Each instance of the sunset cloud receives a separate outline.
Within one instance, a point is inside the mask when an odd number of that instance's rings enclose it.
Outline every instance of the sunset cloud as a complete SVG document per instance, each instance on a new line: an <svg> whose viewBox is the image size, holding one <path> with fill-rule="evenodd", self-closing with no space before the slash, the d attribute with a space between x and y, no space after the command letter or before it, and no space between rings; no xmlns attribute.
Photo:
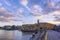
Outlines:
<svg viewBox="0 0 60 40"><path fill-rule="evenodd" d="M59 15L60 15L60 11L57 10L49 14L50 16Z"/></svg>
<svg viewBox="0 0 60 40"><path fill-rule="evenodd" d="M59 10L60 10L60 2L58 2L56 6L56 9Z"/></svg>
<svg viewBox="0 0 60 40"><path fill-rule="evenodd" d="M24 12L24 10L22 9L18 9L18 12L21 14L25 13Z"/></svg>
<svg viewBox="0 0 60 40"><path fill-rule="evenodd" d="M48 22L52 21L50 22L54 21L58 22L59 21L60 23L60 11L56 10L57 11L54 11L48 14L43 14L39 16L34 16L34 18L39 19L46 22Z"/></svg>
<svg viewBox="0 0 60 40"><path fill-rule="evenodd" d="M32 10L33 15L42 15L42 11L43 9L38 5L33 5Z"/></svg>
<svg viewBox="0 0 60 40"><path fill-rule="evenodd" d="M28 2L28 0L21 0L20 3L21 4L24 6L27 6Z"/></svg>
<svg viewBox="0 0 60 40"><path fill-rule="evenodd" d="M57 23L60 22L60 0L2 0L0 1L0 22L9 22L10 23L11 22L11 24L13 23L14 24L16 22L16 25L17 23L21 23L22 24L23 23L24 24L24 23L35 23L37 21L38 18L41 22L49 22L49 23L55 23L55 22ZM32 21L32 20L34 20ZM14 22L14 23L13 22Z"/></svg>
<svg viewBox="0 0 60 40"><path fill-rule="evenodd" d="M60 15L59 15L55 17L55 21L60 22Z"/></svg>
<svg viewBox="0 0 60 40"><path fill-rule="evenodd" d="M16 15L14 15L3 7L3 6L0 2L0 21L4 21L8 22L9 21L13 21L8 19L11 19L16 17Z"/></svg>
<svg viewBox="0 0 60 40"><path fill-rule="evenodd" d="M54 8L55 4L53 0L48 0L47 3L47 4L46 8L49 9Z"/></svg>

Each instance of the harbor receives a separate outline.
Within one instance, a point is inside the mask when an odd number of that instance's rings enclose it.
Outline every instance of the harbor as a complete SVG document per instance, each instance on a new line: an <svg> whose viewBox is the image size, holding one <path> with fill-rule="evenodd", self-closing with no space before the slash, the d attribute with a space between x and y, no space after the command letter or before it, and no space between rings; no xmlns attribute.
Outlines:
<svg viewBox="0 0 60 40"><path fill-rule="evenodd" d="M54 39L55 40L56 35L57 37L57 39L56 40L58 39L59 40L58 38L60 37L59 33L60 33L59 29L60 31L60 25L58 26L53 24L47 23L42 23L38 21L40 20L37 20L37 23L33 24L27 24L20 26L14 26L16 25L10 26L5 26L0 28L0 40L53 40ZM52 36L53 36L53 37L52 38Z"/></svg>
<svg viewBox="0 0 60 40"><path fill-rule="evenodd" d="M22 32L17 30L11 31L4 30L0 30L0 40L29 40L32 35L32 33L26 32L28 33L24 33Z"/></svg>
<svg viewBox="0 0 60 40"><path fill-rule="evenodd" d="M38 35L37 33L34 38L32 38L32 34L34 33L30 32L22 32L17 30L13 31L1 30L0 31L0 40L38 40L36 39L41 40L60 40L60 32L55 31L51 30L47 30L46 32L42 32L42 35L39 31ZM44 35L44 33L45 33L45 34ZM44 37L43 38L43 36L44 36Z"/></svg>
<svg viewBox="0 0 60 40"><path fill-rule="evenodd" d="M0 0L0 40L60 40L60 0Z"/></svg>

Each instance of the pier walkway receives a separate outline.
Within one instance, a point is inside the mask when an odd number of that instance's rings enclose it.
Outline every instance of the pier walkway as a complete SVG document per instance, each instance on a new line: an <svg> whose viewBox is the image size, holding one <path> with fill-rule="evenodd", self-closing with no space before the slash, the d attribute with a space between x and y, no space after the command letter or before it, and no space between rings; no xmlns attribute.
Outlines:
<svg viewBox="0 0 60 40"><path fill-rule="evenodd" d="M60 32L54 31L52 30L48 30L47 32L48 40L60 40Z"/></svg>
<svg viewBox="0 0 60 40"><path fill-rule="evenodd" d="M44 40L44 38L46 31L42 31L44 32L39 32L36 34L35 35L35 36L30 38L30 40Z"/></svg>
<svg viewBox="0 0 60 40"><path fill-rule="evenodd" d="M45 31L41 32L43 33L39 32L37 33L34 38L30 38L30 40L60 40L60 32L55 31L51 30L49 30Z"/></svg>

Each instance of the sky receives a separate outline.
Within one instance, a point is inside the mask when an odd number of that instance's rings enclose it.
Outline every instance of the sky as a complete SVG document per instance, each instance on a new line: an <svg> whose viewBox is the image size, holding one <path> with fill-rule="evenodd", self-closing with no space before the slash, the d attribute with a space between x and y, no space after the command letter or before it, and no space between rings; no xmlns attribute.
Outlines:
<svg viewBox="0 0 60 40"><path fill-rule="evenodd" d="M46 22L56 24L60 24L60 0L0 0L0 26L7 25L18 25L27 24L31 24L36 23L39 18L40 22Z"/></svg>

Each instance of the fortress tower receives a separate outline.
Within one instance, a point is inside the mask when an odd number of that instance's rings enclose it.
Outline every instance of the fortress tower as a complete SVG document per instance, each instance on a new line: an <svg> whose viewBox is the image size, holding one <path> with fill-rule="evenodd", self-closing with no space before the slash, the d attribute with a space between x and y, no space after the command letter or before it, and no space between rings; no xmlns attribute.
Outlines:
<svg viewBox="0 0 60 40"><path fill-rule="evenodd" d="M37 23L38 25L40 23L38 18Z"/></svg>

